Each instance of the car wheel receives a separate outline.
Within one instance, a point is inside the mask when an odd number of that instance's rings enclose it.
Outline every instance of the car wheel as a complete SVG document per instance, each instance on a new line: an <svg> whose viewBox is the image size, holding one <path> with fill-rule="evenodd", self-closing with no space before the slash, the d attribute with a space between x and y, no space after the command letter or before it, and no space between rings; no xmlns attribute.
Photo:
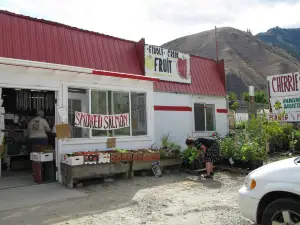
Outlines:
<svg viewBox="0 0 300 225"><path fill-rule="evenodd" d="M265 210L262 217L262 224L265 225L300 225L300 202L292 199L280 199L271 203Z"/></svg>

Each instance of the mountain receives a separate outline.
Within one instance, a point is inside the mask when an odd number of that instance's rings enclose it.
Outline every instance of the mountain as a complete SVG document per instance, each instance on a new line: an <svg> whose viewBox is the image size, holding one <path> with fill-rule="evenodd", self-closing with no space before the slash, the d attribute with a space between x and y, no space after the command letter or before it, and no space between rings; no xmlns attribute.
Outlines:
<svg viewBox="0 0 300 225"><path fill-rule="evenodd" d="M227 91L233 91L238 95L248 90L248 85L254 85L257 90L266 90L267 83L266 80L266 76L291 72L298 71L300 65L297 59L292 56L282 49L265 43L250 33L233 28L227 27L217 29L217 38L219 45L219 58L224 58L225 62L226 78ZM176 39L162 45L162 47L179 51L184 53L191 54L214 59L216 58L215 31L213 30L209 30Z"/></svg>
<svg viewBox="0 0 300 225"><path fill-rule="evenodd" d="M257 37L263 41L279 47L285 50L293 56L299 59L300 59L300 30L299 28L293 29L286 29L278 27L277 27L267 30L267 32L259 33L255 36Z"/></svg>

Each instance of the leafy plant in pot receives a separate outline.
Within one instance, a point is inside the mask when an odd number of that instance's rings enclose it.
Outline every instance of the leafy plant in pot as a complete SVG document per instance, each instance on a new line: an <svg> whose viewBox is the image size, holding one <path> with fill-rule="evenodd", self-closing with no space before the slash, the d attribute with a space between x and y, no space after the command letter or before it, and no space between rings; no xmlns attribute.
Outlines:
<svg viewBox="0 0 300 225"><path fill-rule="evenodd" d="M234 159L235 161L240 159L239 154L239 150L243 144L243 139L242 139L240 134L239 133L236 137L238 138L231 137L227 137L221 140L220 142L221 152L220 150L220 155L221 161L219 162L223 165L231 166L230 159Z"/></svg>
<svg viewBox="0 0 300 225"><path fill-rule="evenodd" d="M251 141L244 143L244 144L241 149L240 154L241 159L245 162L245 165L249 167L251 169L255 169L263 165L263 161L267 158L267 153L265 148L260 146L257 141Z"/></svg>
<svg viewBox="0 0 300 225"><path fill-rule="evenodd" d="M191 147L187 147L183 152L183 164L185 168L195 169L195 160L196 160L198 155L198 151L195 148Z"/></svg>

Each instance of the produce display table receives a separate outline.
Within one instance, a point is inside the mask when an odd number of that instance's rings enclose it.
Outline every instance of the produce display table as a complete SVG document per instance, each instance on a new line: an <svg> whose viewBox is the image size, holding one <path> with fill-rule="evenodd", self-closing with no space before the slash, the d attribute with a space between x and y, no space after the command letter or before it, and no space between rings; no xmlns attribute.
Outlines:
<svg viewBox="0 0 300 225"><path fill-rule="evenodd" d="M108 175L119 174L124 173L128 178L128 174L130 170L130 164L128 163L124 163L118 162L120 163L114 163L92 164L87 164L75 166L71 166L63 163L61 163L61 172L63 185L64 185L68 188L73 188L74 182L74 181L84 179L99 177L102 177Z"/></svg>
<svg viewBox="0 0 300 225"><path fill-rule="evenodd" d="M132 171L147 170L153 169L152 168L152 163L155 161L133 161L132 167ZM162 159L158 160L160 163L160 167L162 168L166 167L171 166L181 165L182 161L182 159L180 158L172 158L168 159Z"/></svg>

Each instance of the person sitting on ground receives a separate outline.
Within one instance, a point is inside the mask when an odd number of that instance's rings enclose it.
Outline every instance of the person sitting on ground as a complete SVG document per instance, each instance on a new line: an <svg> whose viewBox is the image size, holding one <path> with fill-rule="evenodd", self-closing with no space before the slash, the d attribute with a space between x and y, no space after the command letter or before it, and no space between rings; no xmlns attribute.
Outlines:
<svg viewBox="0 0 300 225"><path fill-rule="evenodd" d="M198 138L195 140L192 138L188 138L186 141L186 145L191 146L195 146L199 152L199 156L201 153L201 151L204 151L203 158L204 163L205 161L206 167L206 174L203 174L202 177L205 178L213 178L214 173L213 172L213 163L218 160L219 157L220 147L219 143L216 140L204 138Z"/></svg>

